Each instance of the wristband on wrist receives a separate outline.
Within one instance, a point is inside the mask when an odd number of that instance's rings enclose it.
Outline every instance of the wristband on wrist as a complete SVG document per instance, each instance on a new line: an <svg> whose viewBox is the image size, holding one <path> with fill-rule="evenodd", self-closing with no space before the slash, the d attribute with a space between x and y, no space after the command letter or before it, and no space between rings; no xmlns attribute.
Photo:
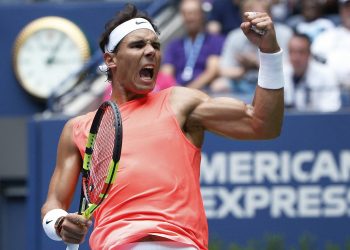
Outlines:
<svg viewBox="0 0 350 250"><path fill-rule="evenodd" d="M259 50L260 65L258 77L258 85L263 88L268 89L279 89L284 87L284 83L283 62L283 53L281 49L279 52L273 53L264 53Z"/></svg>
<svg viewBox="0 0 350 250"><path fill-rule="evenodd" d="M62 240L60 236L59 236L64 218L68 213L65 210L61 209L53 209L46 213L46 214L43 219L42 224L44 230L47 236L51 239L56 241L60 241Z"/></svg>

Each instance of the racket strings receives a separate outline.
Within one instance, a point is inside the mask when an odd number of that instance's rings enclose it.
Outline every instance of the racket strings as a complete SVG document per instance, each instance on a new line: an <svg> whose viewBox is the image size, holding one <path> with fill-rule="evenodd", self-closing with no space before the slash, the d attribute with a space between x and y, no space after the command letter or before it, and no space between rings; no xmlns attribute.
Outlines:
<svg viewBox="0 0 350 250"><path fill-rule="evenodd" d="M103 116L96 138L94 145L91 161L90 176L88 185L87 190L89 194L88 197L90 203L97 203L101 199L100 194L104 194L105 189L108 187L109 183L106 183L106 178L108 174L110 161L112 157L115 137L115 117L112 108L108 107Z"/></svg>

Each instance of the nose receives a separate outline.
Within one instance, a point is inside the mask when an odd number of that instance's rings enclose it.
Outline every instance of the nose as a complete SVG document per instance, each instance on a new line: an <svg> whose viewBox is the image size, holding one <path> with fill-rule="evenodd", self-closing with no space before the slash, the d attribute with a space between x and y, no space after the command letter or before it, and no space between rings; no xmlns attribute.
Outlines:
<svg viewBox="0 0 350 250"><path fill-rule="evenodd" d="M155 55L156 51L156 50L153 46L151 42L147 42L147 43L145 47L145 55L148 57L153 57Z"/></svg>

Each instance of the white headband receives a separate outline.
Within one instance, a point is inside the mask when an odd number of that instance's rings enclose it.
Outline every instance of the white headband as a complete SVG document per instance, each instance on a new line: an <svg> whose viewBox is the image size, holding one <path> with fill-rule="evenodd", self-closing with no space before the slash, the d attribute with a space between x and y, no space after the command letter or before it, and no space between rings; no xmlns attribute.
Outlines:
<svg viewBox="0 0 350 250"><path fill-rule="evenodd" d="M105 48L105 52L112 52L114 49L124 37L133 31L137 30L138 29L148 29L156 33L153 27L149 21L143 18L134 18L123 23L118 26L111 32L109 36L109 40L108 44L106 44Z"/></svg>

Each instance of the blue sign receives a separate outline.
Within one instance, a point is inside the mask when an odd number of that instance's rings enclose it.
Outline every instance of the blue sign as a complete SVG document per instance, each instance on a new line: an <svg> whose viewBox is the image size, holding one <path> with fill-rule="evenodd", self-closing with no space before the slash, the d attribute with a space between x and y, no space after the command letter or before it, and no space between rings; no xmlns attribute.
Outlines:
<svg viewBox="0 0 350 250"><path fill-rule="evenodd" d="M269 244L279 244L280 248L273 249L299 249L307 245L309 249L324 249L328 246L338 246L338 249L345 249L345 245L350 239L349 227L350 205L350 134L348 130L348 116L344 115L291 115L286 117L282 134L278 139L267 141L233 141L208 133L202 156L201 175L201 189L209 225L211 242L221 243L221 249L229 249L230 245L245 247L254 245L256 249L266 249Z"/></svg>

